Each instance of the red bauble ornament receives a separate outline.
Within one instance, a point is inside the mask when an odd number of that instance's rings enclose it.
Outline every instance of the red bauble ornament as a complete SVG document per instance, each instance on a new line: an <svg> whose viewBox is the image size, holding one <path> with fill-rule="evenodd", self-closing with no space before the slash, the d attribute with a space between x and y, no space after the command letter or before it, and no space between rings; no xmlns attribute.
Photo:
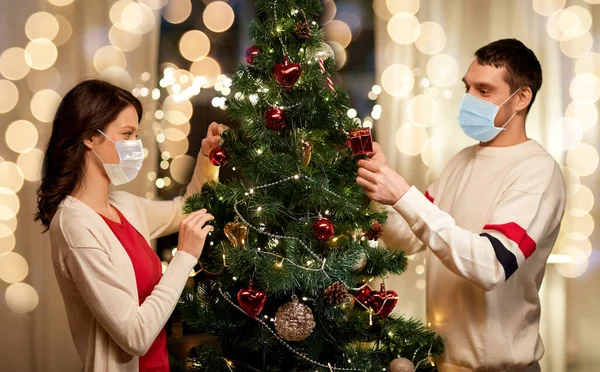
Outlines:
<svg viewBox="0 0 600 372"><path fill-rule="evenodd" d="M240 307L246 312L248 316L252 318L256 318L260 313L264 307L267 299L265 292L254 290L253 285L253 281L250 281L249 285L249 289L242 289L239 291L237 296Z"/></svg>
<svg viewBox="0 0 600 372"><path fill-rule="evenodd" d="M256 57L262 52L260 48L259 48L255 45L254 45L250 47L245 51L245 58L246 62L250 64L254 64L256 61Z"/></svg>
<svg viewBox="0 0 600 372"><path fill-rule="evenodd" d="M275 79L286 91L291 89L295 84L300 77L302 72L302 68L300 64L295 63L291 63L289 57L286 55L284 58L284 63L280 64L276 64L273 68L273 72Z"/></svg>
<svg viewBox="0 0 600 372"><path fill-rule="evenodd" d="M314 234L317 239L323 241L329 240L334 234L334 228L333 224L329 219L320 217L313 225Z"/></svg>
<svg viewBox="0 0 600 372"><path fill-rule="evenodd" d="M369 307L379 315L383 318L386 318L393 310L398 301L398 294L394 291L385 289L385 285L382 283L379 291L373 291L369 293L369 302L370 302L367 306Z"/></svg>
<svg viewBox="0 0 600 372"><path fill-rule="evenodd" d="M219 167L223 166L227 163L229 159L229 155L226 153L224 149L219 146L213 148L210 153L209 155L209 159L212 164Z"/></svg>
<svg viewBox="0 0 600 372"><path fill-rule="evenodd" d="M281 129L285 126L285 115L283 110L277 107L274 107L266 111L266 126L270 129L275 131L279 131Z"/></svg>

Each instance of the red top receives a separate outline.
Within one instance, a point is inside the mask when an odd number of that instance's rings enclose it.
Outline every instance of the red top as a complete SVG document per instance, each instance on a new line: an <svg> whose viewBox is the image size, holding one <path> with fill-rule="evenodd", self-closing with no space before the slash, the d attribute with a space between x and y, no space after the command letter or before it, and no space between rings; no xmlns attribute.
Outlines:
<svg viewBox="0 0 600 372"><path fill-rule="evenodd" d="M145 239L125 218L118 209L113 207L117 212L120 218L121 224L113 221L106 217L101 215L107 224L121 243L131 259L135 274L140 306L151 293L162 277L162 266L158 257ZM139 372L159 372L170 371L166 341L166 330L163 328L145 355L139 358Z"/></svg>

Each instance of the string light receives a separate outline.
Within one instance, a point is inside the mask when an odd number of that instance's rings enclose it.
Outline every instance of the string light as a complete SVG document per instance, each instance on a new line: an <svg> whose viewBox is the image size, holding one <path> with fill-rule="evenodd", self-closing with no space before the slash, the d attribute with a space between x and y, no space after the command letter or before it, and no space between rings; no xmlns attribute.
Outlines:
<svg viewBox="0 0 600 372"><path fill-rule="evenodd" d="M279 268L283 267L283 263L286 261L290 264L298 268L308 271L321 271L325 273L326 274L324 271L326 262L326 259L323 259L322 267L319 269L304 267L293 262L292 260L271 252L261 251L263 250L258 249L258 253L269 255L279 258L281 261L275 263L275 267Z"/></svg>
<svg viewBox="0 0 600 372"><path fill-rule="evenodd" d="M302 359L315 365L320 367L327 368L333 371L359 371L359 370L350 368L334 367L329 363L326 365L310 358L304 354L298 351L291 346L284 340L269 326L260 318L256 317L254 320L258 322L279 342L291 352ZM223 299L240 312L247 315L245 311L232 301L230 297L224 293L221 287L218 287L218 290ZM273 318L270 318L271 322L275 322Z"/></svg>

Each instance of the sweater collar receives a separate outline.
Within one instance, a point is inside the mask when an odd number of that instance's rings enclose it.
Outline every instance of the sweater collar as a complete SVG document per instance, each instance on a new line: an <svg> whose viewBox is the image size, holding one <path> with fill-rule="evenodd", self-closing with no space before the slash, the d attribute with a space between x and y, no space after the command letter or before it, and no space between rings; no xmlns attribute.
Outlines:
<svg viewBox="0 0 600 372"><path fill-rule="evenodd" d="M540 149L541 145L536 141L531 139L516 145L503 147L499 147L485 146L479 145L475 146L477 156L492 157L508 157L517 156L525 154L534 152Z"/></svg>
<svg viewBox="0 0 600 372"><path fill-rule="evenodd" d="M122 194L127 195L122 192L111 192L109 195L109 199L112 205L116 207L125 217L134 228L141 234L141 224L136 212L132 211L129 206L132 203L124 203ZM99 214L86 204L80 200L72 196L69 195L60 203L59 208L72 208L77 209L90 215L91 218L98 218L104 224L106 224Z"/></svg>

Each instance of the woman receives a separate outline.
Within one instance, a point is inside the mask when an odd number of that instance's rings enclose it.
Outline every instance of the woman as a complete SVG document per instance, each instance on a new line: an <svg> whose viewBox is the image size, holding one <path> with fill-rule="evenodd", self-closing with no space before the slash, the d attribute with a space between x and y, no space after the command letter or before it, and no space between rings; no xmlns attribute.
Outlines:
<svg viewBox="0 0 600 372"><path fill-rule="evenodd" d="M141 371L169 371L164 326L175 307L190 273L200 257L206 236L213 228L205 224L213 218L205 209L183 217L182 206L185 197L200 191L203 184L218 177L218 168L211 165L206 154L219 143L219 135L227 126L212 123L202 144L201 153L186 194L171 201L152 201L121 191L109 192L110 183L118 185L132 180L139 170L144 157L141 141L136 139L142 114L142 105L131 93L103 81L89 80L78 85L65 96L57 110L43 165L43 178L38 193L38 211L35 217L50 231L54 270L62 293L75 346L84 363L84 371L134 372ZM151 239L174 233L179 229L179 243L177 252L163 276L160 261L149 245Z"/></svg>

